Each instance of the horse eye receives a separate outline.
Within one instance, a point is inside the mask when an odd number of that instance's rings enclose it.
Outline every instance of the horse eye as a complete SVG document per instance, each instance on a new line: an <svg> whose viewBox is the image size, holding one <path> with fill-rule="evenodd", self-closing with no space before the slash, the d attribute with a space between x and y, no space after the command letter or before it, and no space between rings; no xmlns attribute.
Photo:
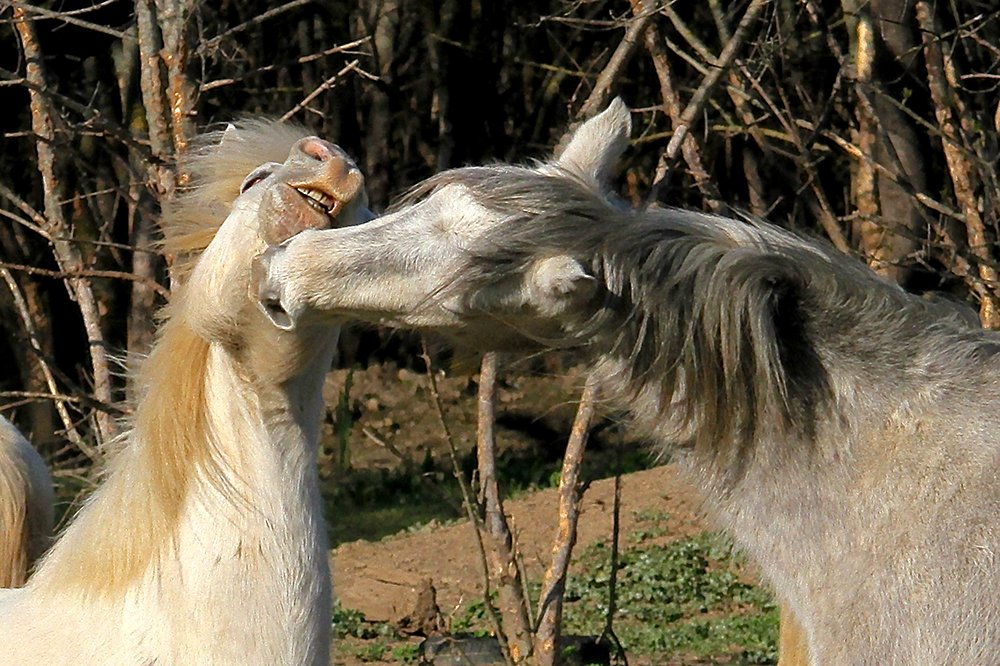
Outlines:
<svg viewBox="0 0 1000 666"><path fill-rule="evenodd" d="M263 165L257 168L248 175L241 184L240 190L240 194L245 192L258 183L265 179L273 173L279 164L271 162Z"/></svg>

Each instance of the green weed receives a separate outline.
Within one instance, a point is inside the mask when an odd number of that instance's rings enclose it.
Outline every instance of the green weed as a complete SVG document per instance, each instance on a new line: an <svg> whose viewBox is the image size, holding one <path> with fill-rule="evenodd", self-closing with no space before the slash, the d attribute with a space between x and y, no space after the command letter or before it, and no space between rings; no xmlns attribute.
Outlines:
<svg viewBox="0 0 1000 666"><path fill-rule="evenodd" d="M337 599L334 603L332 616L332 634L334 638L344 638L349 636L359 638L366 638L370 633L369 626L364 616L360 611L344 608Z"/></svg>
<svg viewBox="0 0 1000 666"><path fill-rule="evenodd" d="M338 464L341 469L350 468L351 464L349 442L350 434L355 420L350 395L353 382L353 370L349 370L346 376L343 388L339 395L338 401L333 414L333 429L339 456Z"/></svg>
<svg viewBox="0 0 1000 666"><path fill-rule="evenodd" d="M477 637L482 637L492 634L489 629L491 622L487 608L483 599L477 599L464 606L451 620L451 634L456 635L465 635Z"/></svg>
<svg viewBox="0 0 1000 666"><path fill-rule="evenodd" d="M383 640L374 640L357 645L354 651L354 656L363 662L381 661L386 654L391 651L389 645Z"/></svg>
<svg viewBox="0 0 1000 666"><path fill-rule="evenodd" d="M417 662L419 658L419 651L420 645L417 643L403 643L392 648L390 655L393 660L399 662L406 664L411 664Z"/></svg>
<svg viewBox="0 0 1000 666"><path fill-rule="evenodd" d="M621 553L617 575L617 603L614 627L616 634L627 649L638 654L685 655L700 657L731 655L744 663L765 664L775 663L778 614L772 598L763 588L746 583L741 577L741 563L724 540L707 532L694 538L678 540L665 546L637 547ZM598 543L583 549L580 555L583 573L571 577L568 582L564 632L599 635L604 627L608 604L608 583L610 575L610 555L608 546Z"/></svg>

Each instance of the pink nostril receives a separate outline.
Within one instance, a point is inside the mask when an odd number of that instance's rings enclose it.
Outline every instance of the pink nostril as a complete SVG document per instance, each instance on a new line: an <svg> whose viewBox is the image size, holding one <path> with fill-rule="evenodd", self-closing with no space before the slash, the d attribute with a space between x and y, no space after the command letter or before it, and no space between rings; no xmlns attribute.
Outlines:
<svg viewBox="0 0 1000 666"><path fill-rule="evenodd" d="M301 141L298 148L305 154L310 157L321 162L329 162L336 154L336 147L332 144L316 137L309 137Z"/></svg>

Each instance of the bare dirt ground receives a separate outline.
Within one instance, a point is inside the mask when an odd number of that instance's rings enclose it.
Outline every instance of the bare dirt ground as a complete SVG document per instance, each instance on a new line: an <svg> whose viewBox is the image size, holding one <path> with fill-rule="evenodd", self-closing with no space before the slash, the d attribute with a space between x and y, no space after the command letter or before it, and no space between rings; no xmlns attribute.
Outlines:
<svg viewBox="0 0 1000 666"><path fill-rule="evenodd" d="M338 523L351 524L350 516L331 516L337 544L331 555L335 592L343 608L360 611L367 622L399 626L415 609L420 591L432 583L445 630L483 593L482 565L471 525L465 520L437 520L387 536L374 525L345 528L338 534ZM327 402L351 413L347 443L352 469L397 468L429 456L441 459L448 454L439 419L432 406L427 375L383 364L364 370L334 372L328 385ZM499 444L502 451L517 453L510 465L531 465L536 458L561 457L560 438L568 433L582 381L580 372L572 369L554 374L522 371L505 374L499 386ZM625 549L628 536L650 527L650 516L655 516L654 541L666 542L703 533L709 526L700 512L698 492L679 475L677 465L668 464L622 476L621 543ZM557 521L557 496L554 488L519 493L505 503L529 579L540 580L548 563ZM475 440L475 376L444 377L439 377L442 406L460 452L471 450ZM611 543L615 480L605 477L592 482L584 494L576 550L599 541ZM385 651L364 655L364 647L335 647L333 664L353 666L364 661L401 662ZM689 664L726 663L728 659L704 661L671 657L658 660L629 658L632 664ZM336 458L336 414L331 415L326 432L328 459ZM344 540L344 532L366 535L368 538ZM592 470L593 477L610 476L610 469ZM350 373L350 391L343 390ZM653 456L642 454L651 465Z"/></svg>
<svg viewBox="0 0 1000 666"><path fill-rule="evenodd" d="M437 602L446 618L471 600L482 597L482 568L471 525L464 521L458 524L389 537L377 542L359 540L341 545L333 551L331 559L337 596L344 606L362 611L368 620L395 623L414 610L417 594L426 578L431 580L437 592ZM697 492L679 476L675 464L627 475L622 479L621 534L628 535L640 528L650 511L665 513L669 518L667 528L661 538L666 540L695 535L706 529L705 523L699 518ZM545 489L505 504L530 578L539 579L550 560L549 552L556 529L558 499L555 489ZM585 494L579 523L578 544L585 545L600 540L611 542L614 493L614 479L595 481Z"/></svg>

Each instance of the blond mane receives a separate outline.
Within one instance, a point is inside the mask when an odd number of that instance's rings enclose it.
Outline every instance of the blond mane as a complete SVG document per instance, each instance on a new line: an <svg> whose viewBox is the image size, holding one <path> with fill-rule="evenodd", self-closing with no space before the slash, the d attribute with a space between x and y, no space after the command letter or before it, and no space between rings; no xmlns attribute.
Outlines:
<svg viewBox="0 0 1000 666"><path fill-rule="evenodd" d="M130 428L115 445L103 494L81 511L80 522L99 521L118 539L91 538L100 532L88 529L70 530L55 548L76 553L70 557L57 557L43 578L58 587L68 587L109 596L124 592L155 563L156 556L168 551L190 487L199 477L210 482L223 476L212 472L225 464L218 453L210 423L205 373L211 344L199 335L188 320L192 308L185 306L186 278L227 217L247 174L265 162L285 160L294 144L307 134L303 129L258 119L240 121L233 129L209 133L198 138L180 164L190 182L164 207L162 251L174 259L175 296L163 313L159 336L148 358L142 364L136 379L139 398Z"/></svg>
<svg viewBox="0 0 1000 666"><path fill-rule="evenodd" d="M250 121L200 140L183 162L190 180L164 215L165 249L174 253L183 274L159 320L156 342L135 376L135 407L119 439L109 445L106 469L100 484L21 590L0 590L0 666L136 666L329 665L332 591L322 495L315 459L324 407L323 387L336 350L338 325L323 325L297 332L284 331L268 322L255 293L255 264L271 243L317 226L356 225L367 219L361 173L336 144L264 121ZM253 186L239 192L249 174Z"/></svg>
<svg viewBox="0 0 1000 666"><path fill-rule="evenodd" d="M310 134L301 126L280 124L266 119L245 119L232 124L229 129L209 132L196 138L187 153L179 160L178 171L184 182L174 197L164 207L159 226L163 235L161 249L171 263L172 277L183 281L228 215L232 204L239 195L242 182L251 171L267 162L283 162L296 142Z"/></svg>
<svg viewBox="0 0 1000 666"><path fill-rule="evenodd" d="M204 370L208 361L209 344L177 318L165 323L160 338L142 367L139 380L144 390L131 426L109 464L104 491L83 509L77 521L83 526L91 520L103 524L103 532L90 529L69 530L53 549L53 566L39 571L43 584L112 596L125 590L147 571L156 556L169 546L191 483L217 463L209 425ZM69 557L56 555L64 549L75 554ZM118 538L110 539L105 535L114 534Z"/></svg>

